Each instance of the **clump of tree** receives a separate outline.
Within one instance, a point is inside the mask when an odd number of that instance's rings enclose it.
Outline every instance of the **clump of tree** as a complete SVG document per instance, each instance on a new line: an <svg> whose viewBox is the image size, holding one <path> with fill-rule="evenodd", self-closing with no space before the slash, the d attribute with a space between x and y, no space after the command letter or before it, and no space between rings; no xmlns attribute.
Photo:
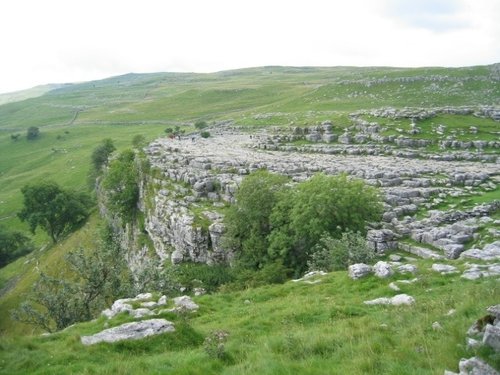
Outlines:
<svg viewBox="0 0 500 375"><path fill-rule="evenodd" d="M27 129L27 133L26 136L28 140L33 140L37 139L40 135L40 131L38 127L32 126Z"/></svg>
<svg viewBox="0 0 500 375"><path fill-rule="evenodd" d="M231 207L225 221L227 229L226 238L227 245L236 250L238 266L247 269L260 270L272 264L284 272L292 271L295 276L305 271L316 246L324 241L326 235L333 239L340 239L344 233L350 231L364 235L366 231L366 223L381 219L382 207L378 192L375 188L366 185L362 180L350 179L345 175L333 176L318 174L306 181L291 187L287 178L264 171L251 173L243 182L236 196L236 204Z"/></svg>
<svg viewBox="0 0 500 375"><path fill-rule="evenodd" d="M49 332L57 331L77 322L86 321L91 319L117 299L131 294L133 283L132 275L126 264L124 256L118 242L112 237L111 230L106 229L94 248L86 250L81 248L68 254L65 259L66 265L64 275L52 275L42 272L27 300L21 304L19 308L13 312L13 318L24 323L35 325Z"/></svg>
<svg viewBox="0 0 500 375"><path fill-rule="evenodd" d="M23 209L18 213L18 217L24 222L28 223L33 234L39 227L47 233L55 243L62 237L75 230L85 223L90 213L92 202L88 194L71 190L63 189L56 182L50 181L25 185L21 190L23 197Z"/></svg>
<svg viewBox="0 0 500 375"><path fill-rule="evenodd" d="M139 172L140 166L135 154L132 150L125 150L109 163L109 167L104 176L102 184L106 190L108 199L108 206L112 211L116 213L126 222L132 222L135 220L138 207L137 206L139 198L139 180L140 176Z"/></svg>
<svg viewBox="0 0 500 375"><path fill-rule="evenodd" d="M171 138L178 137L181 135L185 134L185 129L183 129L181 130L180 126L175 126L175 128L173 128L169 127L165 129L165 133L167 133L167 136Z"/></svg>
<svg viewBox="0 0 500 375"><path fill-rule="evenodd" d="M100 171L108 162L110 156L116 149L112 140L108 138L102 140L101 144L96 147L93 151L91 155L91 161L94 171Z"/></svg>
<svg viewBox="0 0 500 375"><path fill-rule="evenodd" d="M8 229L3 226L0 226L0 268L4 266L18 258L32 251L33 247L31 240L27 236L22 233L18 231L13 231Z"/></svg>
<svg viewBox="0 0 500 375"><path fill-rule="evenodd" d="M17 142L20 138L21 135L17 133L15 134L11 134L10 136L11 140L14 140L12 141Z"/></svg>
<svg viewBox="0 0 500 375"><path fill-rule="evenodd" d="M146 145L146 139L144 135L138 134L134 136L132 140L132 146L136 149L140 149Z"/></svg>

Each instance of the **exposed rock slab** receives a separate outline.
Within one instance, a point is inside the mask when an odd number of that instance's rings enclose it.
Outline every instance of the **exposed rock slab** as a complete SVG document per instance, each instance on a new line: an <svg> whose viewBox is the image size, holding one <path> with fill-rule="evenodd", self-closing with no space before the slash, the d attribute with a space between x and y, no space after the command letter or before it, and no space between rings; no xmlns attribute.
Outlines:
<svg viewBox="0 0 500 375"><path fill-rule="evenodd" d="M383 297L372 300L364 301L363 303L367 305L392 305L396 306L403 305L411 305L415 303L415 299L413 297L406 294L399 294L393 297Z"/></svg>
<svg viewBox="0 0 500 375"><path fill-rule="evenodd" d="M164 319L152 319L138 322L125 323L119 326L104 330L94 335L88 336L82 336L81 339L82 344L87 345L91 345L103 342L111 343L124 340L135 340L150 336L161 334L163 333L176 331L175 330L173 323Z"/></svg>

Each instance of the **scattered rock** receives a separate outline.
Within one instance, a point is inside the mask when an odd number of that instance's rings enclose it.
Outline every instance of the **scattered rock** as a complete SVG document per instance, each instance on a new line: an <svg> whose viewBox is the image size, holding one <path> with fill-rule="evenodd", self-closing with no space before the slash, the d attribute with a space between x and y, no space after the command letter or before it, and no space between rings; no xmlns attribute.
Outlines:
<svg viewBox="0 0 500 375"><path fill-rule="evenodd" d="M171 332L175 331L173 323L164 319L152 319L138 322L125 323L119 326L104 330L94 335L88 336L82 336L81 339L82 344L87 345L91 345L102 342L112 343L117 341L126 340L137 340L149 336L161 334L167 332Z"/></svg>
<svg viewBox="0 0 500 375"><path fill-rule="evenodd" d="M387 297L383 297L372 300L362 302L367 305L392 305L396 306L401 305L411 305L415 303L415 299L412 297L406 294L400 294L391 298Z"/></svg>
<svg viewBox="0 0 500 375"><path fill-rule="evenodd" d="M390 260L396 262L398 262L402 260L402 257L400 255L394 254L390 254L389 257Z"/></svg>
<svg viewBox="0 0 500 375"><path fill-rule="evenodd" d="M486 363L481 359L476 357L472 357L468 359L460 359L459 365L460 375L499 375L499 372Z"/></svg>
<svg viewBox="0 0 500 375"><path fill-rule="evenodd" d="M447 274L459 273L456 267L450 265L444 264L435 263L432 265L432 269L433 271L441 273L442 275Z"/></svg>
<svg viewBox="0 0 500 375"><path fill-rule="evenodd" d="M392 282L389 284L389 288L395 291L399 291L401 290L398 285L394 282Z"/></svg>
<svg viewBox="0 0 500 375"><path fill-rule="evenodd" d="M291 280L294 282L298 282L302 281L312 283L316 283L321 281L317 279L313 282L309 280L319 276L323 276L327 275L327 273L323 271L311 271L307 273L301 278Z"/></svg>
<svg viewBox="0 0 500 375"><path fill-rule="evenodd" d="M436 331L442 331L443 329L442 325L439 322L435 321L437 322L433 322L432 327L433 330Z"/></svg>
<svg viewBox="0 0 500 375"><path fill-rule="evenodd" d="M484 344L492 348L496 352L500 352L500 326L495 326L490 324L486 325L486 326L483 338L483 344Z"/></svg>
<svg viewBox="0 0 500 375"><path fill-rule="evenodd" d="M397 271L402 274L406 274L409 273L413 274L417 272L418 270L417 266L410 264L404 264L397 267Z"/></svg>
<svg viewBox="0 0 500 375"><path fill-rule="evenodd" d="M181 296L173 299L175 305L177 309L180 308L185 309L189 311L194 311L198 309L200 307L188 296Z"/></svg>
<svg viewBox="0 0 500 375"><path fill-rule="evenodd" d="M352 265L348 267L348 271L349 277L350 277L355 280L366 276L372 272L372 267L368 265L362 263L358 263Z"/></svg>
<svg viewBox="0 0 500 375"><path fill-rule="evenodd" d="M394 272L390 264L384 261L378 261L373 267L374 272L377 277L382 278L386 278L391 276L395 273Z"/></svg>

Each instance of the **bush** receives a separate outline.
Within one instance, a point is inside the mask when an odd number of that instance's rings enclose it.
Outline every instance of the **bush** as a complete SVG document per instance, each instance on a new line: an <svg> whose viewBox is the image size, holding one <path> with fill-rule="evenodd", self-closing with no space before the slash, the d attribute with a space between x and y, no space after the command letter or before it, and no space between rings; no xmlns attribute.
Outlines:
<svg viewBox="0 0 500 375"><path fill-rule="evenodd" d="M107 138L102 140L101 144L96 147L93 151L91 155L91 160L93 167L95 171L100 171L103 166L107 164L110 156L116 149L111 139Z"/></svg>
<svg viewBox="0 0 500 375"><path fill-rule="evenodd" d="M145 146L146 144L146 139L143 135L137 134L139 135L135 135L132 140L132 144L134 148L139 149Z"/></svg>
<svg viewBox="0 0 500 375"><path fill-rule="evenodd" d="M60 330L76 322L89 320L97 315L104 307L108 306L116 299L130 294L132 282L131 273L127 266L124 255L118 243L110 234L109 228L102 235L102 239L94 249L89 250L79 249L70 253L66 257L66 267L64 267L64 277L52 276L42 272L27 300L21 304L20 308L13 312L13 318L22 322L38 326L49 332Z"/></svg>
<svg viewBox="0 0 500 375"><path fill-rule="evenodd" d="M230 209L225 218L226 228L226 246L235 250L238 266L262 271L267 264L281 263L284 269L291 270L297 277L307 269L307 263L314 247L319 243L324 233L334 238L341 238L343 233L347 231L365 233L367 222L379 220L382 213L382 207L377 190L365 184L362 180L350 179L345 175L336 176L316 175L310 179L291 188L287 188L287 177L271 174L266 171L259 171L249 175L243 182L236 196L236 204Z"/></svg>
<svg viewBox="0 0 500 375"><path fill-rule="evenodd" d="M260 170L252 173L244 179L236 195L236 203L230 207L225 217L226 232L224 240L226 247L234 249L239 264L243 267L257 270L262 268L264 264L268 262L267 252L269 244L267 238L271 231L270 218L271 213L278 200L279 192L285 188L285 183L289 180L284 176L271 173L266 170Z"/></svg>
<svg viewBox="0 0 500 375"><path fill-rule="evenodd" d="M29 238L22 233L17 231L13 231L9 230L2 226L0 226L0 268L20 257L32 251L33 250L33 246Z"/></svg>
<svg viewBox="0 0 500 375"><path fill-rule="evenodd" d="M32 126L27 129L27 139L29 140L33 140L38 138L40 134L39 128L37 127Z"/></svg>
<svg viewBox="0 0 500 375"><path fill-rule="evenodd" d="M361 180L348 178L347 175L329 176L322 174L318 174L297 186L290 194L283 195L270 216L270 222L273 229L269 237L269 255L273 258L280 258L284 259L284 265L294 270L296 277L305 271L310 253L314 246L318 243L325 232L333 238L340 238L344 232L349 231L358 232L362 235L366 233L366 226L368 222L380 220L383 209L378 192L375 188L368 186Z"/></svg>
<svg viewBox="0 0 500 375"><path fill-rule="evenodd" d="M217 359L223 359L227 356L225 348L225 344L229 335L227 331L219 330L215 330L210 333L210 335L205 338L203 345L205 351L210 358Z"/></svg>
<svg viewBox="0 0 500 375"><path fill-rule="evenodd" d="M375 255L374 251L370 249L364 237L358 233L350 232L345 232L340 239L332 238L328 233L324 233L319 242L314 248L308 263L308 269L311 271L324 271L328 272L336 270L345 270L350 265L357 263L368 263L374 259Z"/></svg>
<svg viewBox="0 0 500 375"><path fill-rule="evenodd" d="M202 131L200 134L202 138L209 138L211 136L210 132L206 131Z"/></svg>
<svg viewBox="0 0 500 375"><path fill-rule="evenodd" d="M109 167L103 179L103 187L107 190L108 196L108 207L121 218L126 222L132 222L135 218L137 211L137 205L139 198L139 169L135 159L135 153L131 150L125 150L115 159L110 162Z"/></svg>
<svg viewBox="0 0 500 375"><path fill-rule="evenodd" d="M182 263L172 267L175 280L180 285L190 291L197 287L203 287L208 292L212 292L217 291L220 286L230 283L234 280L234 276L230 267L223 265L213 265L189 263Z"/></svg>
<svg viewBox="0 0 500 375"><path fill-rule="evenodd" d="M205 128L209 125L205 122L207 121L201 120L197 120L199 121L196 121L194 125L196 129L200 130Z"/></svg>

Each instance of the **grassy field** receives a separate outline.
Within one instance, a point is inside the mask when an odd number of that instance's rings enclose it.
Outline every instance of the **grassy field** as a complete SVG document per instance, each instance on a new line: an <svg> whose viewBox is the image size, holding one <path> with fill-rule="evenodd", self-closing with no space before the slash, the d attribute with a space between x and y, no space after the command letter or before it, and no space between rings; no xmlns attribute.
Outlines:
<svg viewBox="0 0 500 375"><path fill-rule="evenodd" d="M100 220L95 212L86 226L56 246L51 246L46 235L38 230L34 237L37 250L0 270L0 374L108 374L166 373L185 374L321 374L442 374L444 368L456 370L458 361L465 353L464 344L465 332L474 320L483 315L486 306L498 303L499 285L495 280L464 281L457 276L442 277L428 271L430 263L419 260L420 282L403 287L403 292L413 295L417 301L416 306L403 308L364 306L362 300L395 294L386 285L390 282L373 278L352 282L344 272L334 272L315 285L293 283L199 297L200 310L186 323L173 316L178 328L175 334L131 343L85 347L80 344L79 335L99 331L105 321L85 323L48 337L40 337L33 328L10 321L9 311L21 302L38 276L37 269L54 270L62 266L65 253L81 245L90 247ZM30 182L52 179L67 188L86 189L91 151L105 138L111 138L119 150L130 147L133 136L140 134L151 140L165 134L165 128L180 125L189 133L195 120L219 121L231 119L237 124L252 127L274 125L312 125L324 120L333 120L342 127L347 125L349 111L383 107L490 105L500 103L498 74L491 66L453 69L437 68L406 69L392 68L308 68L266 67L206 74L179 74L175 73L133 74L98 81L59 87L50 91L21 94L0 105L0 225L26 232L28 228L16 216L22 205L20 188ZM418 124L430 134L438 122L447 125L446 133L455 131L459 139L472 125L479 128L478 136L493 140L499 124L487 119L443 115ZM203 339L214 328L230 332L225 360L211 359L203 350ZM40 127L40 139L28 141L24 136L29 126ZM471 199L475 202L498 198L498 190ZM438 332L431 329L433 321L439 321L445 330ZM408 124L395 121L384 125L405 128ZM451 318L445 314L453 307L457 311ZM21 134L19 141L11 140L11 134ZM121 316L113 325L128 319ZM498 356L492 360L500 367Z"/></svg>
<svg viewBox="0 0 500 375"><path fill-rule="evenodd" d="M459 358L472 354L465 351L465 332L477 317L483 316L485 307L497 303L500 287L496 280L465 281L457 276L442 276L429 270L431 262L419 261L418 282L402 286L402 292L416 297L415 306L396 307L363 305L364 300L397 294L388 288L388 282L408 277L399 275L386 280L370 277L356 281L350 280L345 272L334 272L324 277L315 285L294 282L228 293L218 293L195 298L201 309L186 321L172 314L162 316L176 323L177 332L137 341L84 347L80 342L80 336L95 333L109 324L103 318L87 323L83 323L56 334L44 337L10 337L2 340L0 354L0 374L52 374L56 373L79 374L291 374L442 374L445 368L456 370ZM230 333L225 348L226 356L222 359L211 358L204 350L203 339L214 330L223 330ZM125 314L110 322L109 327L131 320ZM482 352L490 361L500 367L500 357ZM432 323L438 321L443 330L432 330ZM457 310L453 315L447 315L451 309Z"/></svg>

